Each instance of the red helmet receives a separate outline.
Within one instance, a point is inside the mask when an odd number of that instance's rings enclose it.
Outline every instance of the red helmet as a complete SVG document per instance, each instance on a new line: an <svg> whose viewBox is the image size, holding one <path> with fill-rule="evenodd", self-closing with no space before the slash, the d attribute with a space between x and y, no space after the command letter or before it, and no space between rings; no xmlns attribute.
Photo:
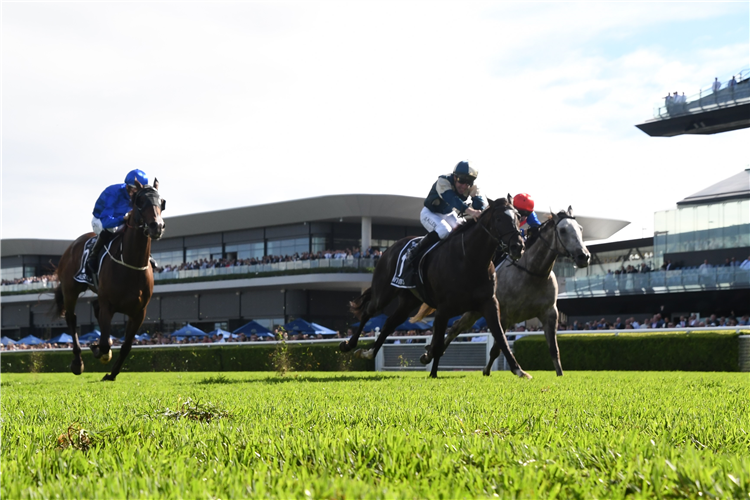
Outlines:
<svg viewBox="0 0 750 500"><path fill-rule="evenodd" d="M530 195L526 193L520 193L513 197L512 201L514 208L530 212L534 210L534 202Z"/></svg>

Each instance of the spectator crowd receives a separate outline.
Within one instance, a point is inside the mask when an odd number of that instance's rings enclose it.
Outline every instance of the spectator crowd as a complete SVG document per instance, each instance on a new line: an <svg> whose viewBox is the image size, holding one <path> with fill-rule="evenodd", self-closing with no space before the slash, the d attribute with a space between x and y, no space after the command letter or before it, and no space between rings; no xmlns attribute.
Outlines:
<svg viewBox="0 0 750 500"><path fill-rule="evenodd" d="M348 248L344 250L326 250L315 252L310 252L296 253L284 256L272 255L242 259L201 259L188 263L184 263L177 265L167 265L158 268L157 273L199 269L222 268L238 266L249 266L275 263L330 259L337 259L352 260L362 258L367 258L378 259L383 253L378 249L370 247L365 252L361 252L360 249L356 247L352 249Z"/></svg>

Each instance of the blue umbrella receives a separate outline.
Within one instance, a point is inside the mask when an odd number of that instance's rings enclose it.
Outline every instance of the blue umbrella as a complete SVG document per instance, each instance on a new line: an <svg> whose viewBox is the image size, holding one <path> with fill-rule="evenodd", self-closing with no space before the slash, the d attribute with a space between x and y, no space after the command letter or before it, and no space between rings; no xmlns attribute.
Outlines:
<svg viewBox="0 0 750 500"><path fill-rule="evenodd" d="M487 327L487 323L485 318L483 317L478 320L475 323L472 327L474 329L481 329Z"/></svg>
<svg viewBox="0 0 750 500"><path fill-rule="evenodd" d="M371 318L366 322L362 332L368 332L372 331L376 329L382 329L384 324L388 317L388 316L384 314L379 315ZM360 323L358 322L351 325L353 327L358 327Z"/></svg>
<svg viewBox="0 0 750 500"><path fill-rule="evenodd" d="M90 342L98 340L100 338L101 334L97 329L93 331L83 335L79 336L79 342Z"/></svg>
<svg viewBox="0 0 750 500"><path fill-rule="evenodd" d="M431 328L428 324L423 322L419 322L413 323L409 321L406 321L397 327L396 327L395 331L420 330L420 331L427 330Z"/></svg>
<svg viewBox="0 0 750 500"><path fill-rule="evenodd" d="M49 343L72 343L73 341L72 337L66 333L62 333L54 337L49 340Z"/></svg>
<svg viewBox="0 0 750 500"><path fill-rule="evenodd" d="M18 342L13 340L8 337L1 337L0 339L0 343L2 343L2 345L13 345Z"/></svg>
<svg viewBox="0 0 750 500"><path fill-rule="evenodd" d="M177 330L170 335L173 337L202 337L206 335L206 333L199 329L193 326L188 323L187 325Z"/></svg>
<svg viewBox="0 0 750 500"><path fill-rule="evenodd" d="M208 333L209 336L213 336L216 335L225 339L228 338L236 338L237 336L228 331L226 331L220 328L218 328Z"/></svg>
<svg viewBox="0 0 750 500"><path fill-rule="evenodd" d="M135 335L135 340L141 341L146 340L151 340L151 336L147 333L144 333L140 335Z"/></svg>
<svg viewBox="0 0 750 500"><path fill-rule="evenodd" d="M448 320L447 325L449 327L453 326L454 323L459 320L462 316L455 316L457 317L453 317Z"/></svg>
<svg viewBox="0 0 750 500"><path fill-rule="evenodd" d="M284 325L284 329L291 332L302 334L315 334L315 330L312 324L302 319L297 319Z"/></svg>
<svg viewBox="0 0 750 500"><path fill-rule="evenodd" d="M316 335L317 334L328 335L336 335L338 332L313 322L311 324L315 330Z"/></svg>
<svg viewBox="0 0 750 500"><path fill-rule="evenodd" d="M29 345L37 345L42 344L45 342L43 340L36 337L32 335L29 335L19 340L17 343Z"/></svg>
<svg viewBox="0 0 750 500"><path fill-rule="evenodd" d="M246 337L248 337L253 334L259 337L271 337L275 338L274 334L268 329L259 323L253 320L244 325L232 332L233 337L235 337L241 333L244 333ZM226 334L224 337L227 338Z"/></svg>

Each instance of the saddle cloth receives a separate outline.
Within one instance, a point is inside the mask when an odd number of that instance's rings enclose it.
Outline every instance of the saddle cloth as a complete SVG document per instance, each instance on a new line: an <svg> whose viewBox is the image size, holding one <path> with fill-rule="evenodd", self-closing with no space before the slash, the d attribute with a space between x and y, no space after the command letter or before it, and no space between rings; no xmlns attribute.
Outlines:
<svg viewBox="0 0 750 500"><path fill-rule="evenodd" d="M94 236L85 242L81 258L80 267L74 278L74 280L91 286L97 288L98 276L90 276L86 269L86 263L92 250L97 238L98 237ZM102 262L113 242L111 242L105 246L105 250L101 254L99 265L96 267L100 270Z"/></svg>
<svg viewBox="0 0 750 500"><path fill-rule="evenodd" d="M442 240L430 247L427 251L423 253L416 266L410 265L407 261L412 249L417 246L424 237L418 237L411 240L403 247L398 256L397 262L397 266L391 281L391 285L398 288L411 289L420 287L422 283L421 269L424 259L435 247L439 245Z"/></svg>

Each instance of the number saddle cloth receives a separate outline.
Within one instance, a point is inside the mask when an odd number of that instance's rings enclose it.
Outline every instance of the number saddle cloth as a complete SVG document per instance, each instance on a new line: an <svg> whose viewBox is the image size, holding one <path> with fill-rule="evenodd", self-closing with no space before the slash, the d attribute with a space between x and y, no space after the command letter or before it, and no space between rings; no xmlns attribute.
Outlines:
<svg viewBox="0 0 750 500"><path fill-rule="evenodd" d="M409 256L413 248L417 246L424 237L416 237L411 240L403 247L398 256L398 263L393 277L391 281L391 286L407 289L414 289L414 293L421 299L431 307L435 308L435 301L431 298L424 280L423 269L424 260L427 255L443 242L443 240L438 241L423 253L416 264L409 262Z"/></svg>

